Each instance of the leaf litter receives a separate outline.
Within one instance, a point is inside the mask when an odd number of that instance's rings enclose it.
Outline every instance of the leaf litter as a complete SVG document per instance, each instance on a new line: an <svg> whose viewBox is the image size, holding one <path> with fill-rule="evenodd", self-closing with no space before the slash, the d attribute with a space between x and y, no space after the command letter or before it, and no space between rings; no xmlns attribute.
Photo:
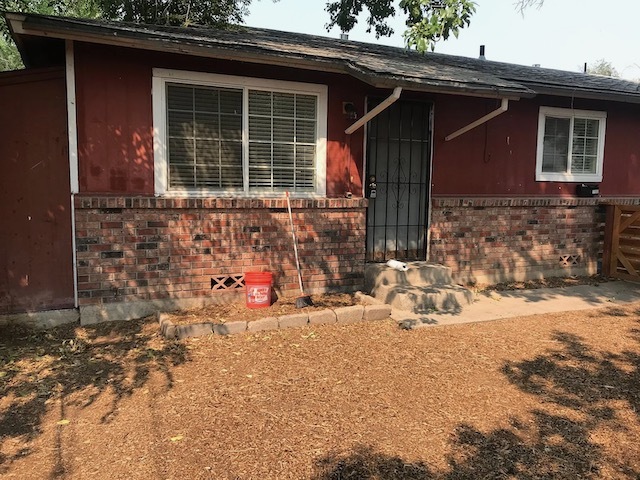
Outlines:
<svg viewBox="0 0 640 480"><path fill-rule="evenodd" d="M44 333L5 328L0 334L0 473L9 478L117 478L140 479L193 478L238 479L404 479L539 478L634 479L640 475L640 309L639 303L627 306L517 318L493 322L403 331L391 321L300 329L172 342L159 337L154 319L81 327L64 327Z"/></svg>

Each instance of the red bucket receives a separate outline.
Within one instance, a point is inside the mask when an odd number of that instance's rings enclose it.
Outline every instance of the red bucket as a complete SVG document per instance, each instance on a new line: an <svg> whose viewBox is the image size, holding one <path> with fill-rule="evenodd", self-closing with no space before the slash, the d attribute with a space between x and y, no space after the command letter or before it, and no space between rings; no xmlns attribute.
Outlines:
<svg viewBox="0 0 640 480"><path fill-rule="evenodd" d="M272 281L273 277L271 272L246 272L245 275L246 297L246 306L253 309L258 308L265 308L271 306L271 297Z"/></svg>

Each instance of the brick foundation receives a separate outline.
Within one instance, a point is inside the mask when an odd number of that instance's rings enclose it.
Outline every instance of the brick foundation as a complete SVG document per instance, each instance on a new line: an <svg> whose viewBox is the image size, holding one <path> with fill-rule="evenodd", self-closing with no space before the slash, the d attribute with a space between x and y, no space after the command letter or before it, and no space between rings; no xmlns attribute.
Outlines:
<svg viewBox="0 0 640 480"><path fill-rule="evenodd" d="M211 277L242 274L247 271L271 271L274 276L274 286L277 292L293 294L299 290L286 201L281 199L163 199L143 197L99 197L79 196L75 198L76 218L76 237L79 301L81 307L136 301L146 302L167 299L211 298L226 291L211 290ZM350 291L361 289L364 281L366 199L297 199L292 201L305 287L312 293L327 291Z"/></svg>
<svg viewBox="0 0 640 480"><path fill-rule="evenodd" d="M461 282L494 283L507 280L522 280L547 276L596 273L602 254L605 222L603 199L593 198L568 199L554 198L433 198L432 203L430 249L430 260L451 267L455 278ZM623 203L637 203L637 200L623 199Z"/></svg>
<svg viewBox="0 0 640 480"><path fill-rule="evenodd" d="M150 197L107 197L79 196L75 199L78 285L81 314L88 322L112 319L128 309L139 314L168 306L184 306L195 300L201 303L225 301L230 290L211 290L212 277L218 286L226 274L230 276L229 285L233 286L238 276L248 271L271 271L277 293L296 294L298 284L285 199L161 199ZM596 273L602 255L605 216L602 204L614 201L595 198L484 198L436 197L432 201L429 260L452 268L456 281L485 283L559 275ZM311 293L330 291L352 291L363 288L364 276L366 224L366 199L295 199L292 204L306 289ZM616 203L639 204L640 199L615 199ZM109 309L114 315L99 313L100 309ZM139 310L128 308L135 301Z"/></svg>

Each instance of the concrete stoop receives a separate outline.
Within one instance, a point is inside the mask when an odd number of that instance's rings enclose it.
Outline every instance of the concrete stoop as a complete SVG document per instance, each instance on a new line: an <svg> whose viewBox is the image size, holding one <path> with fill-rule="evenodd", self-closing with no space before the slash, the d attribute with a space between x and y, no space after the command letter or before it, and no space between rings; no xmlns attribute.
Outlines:
<svg viewBox="0 0 640 480"><path fill-rule="evenodd" d="M473 293L463 287L450 285L434 285L436 286L422 285L405 286L403 285L389 285L379 287L373 292L373 296L396 309L410 311L417 313L428 313L436 311L452 313L459 313L465 305L473 303Z"/></svg>
<svg viewBox="0 0 640 480"><path fill-rule="evenodd" d="M474 302L474 293L463 287L453 284L450 268L441 265L424 262L409 262L409 270L402 272L389 267L385 264L368 264L365 269L365 284L373 297L400 310L411 311L415 313L428 313L436 311L451 313L459 313L465 306Z"/></svg>

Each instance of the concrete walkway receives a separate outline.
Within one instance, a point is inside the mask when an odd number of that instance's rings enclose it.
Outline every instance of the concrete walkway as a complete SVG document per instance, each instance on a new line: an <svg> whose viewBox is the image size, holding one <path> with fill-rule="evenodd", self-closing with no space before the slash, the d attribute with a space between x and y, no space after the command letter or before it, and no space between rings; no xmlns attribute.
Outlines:
<svg viewBox="0 0 640 480"><path fill-rule="evenodd" d="M472 304L464 305L459 313L449 313L433 312L422 314L393 309L391 317L400 323L403 328L411 329L430 326L469 323L538 314L582 310L640 301L640 285L622 281L613 281L596 285L583 285L572 287L535 289L531 290L494 291L477 294Z"/></svg>

